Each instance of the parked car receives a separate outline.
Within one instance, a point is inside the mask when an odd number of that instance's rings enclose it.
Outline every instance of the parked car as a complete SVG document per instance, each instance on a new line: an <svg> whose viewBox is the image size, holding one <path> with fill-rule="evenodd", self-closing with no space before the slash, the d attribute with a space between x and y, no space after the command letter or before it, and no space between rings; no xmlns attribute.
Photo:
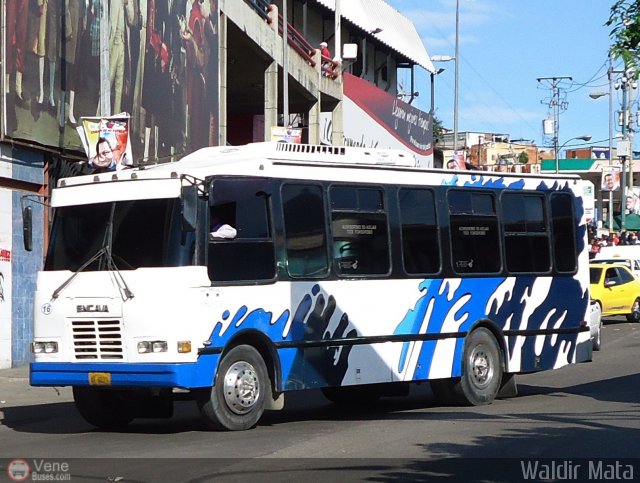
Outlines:
<svg viewBox="0 0 640 483"><path fill-rule="evenodd" d="M632 272L636 277L640 279L640 259L626 258L610 257L606 258L597 256L591 262L602 263L613 264L617 263L622 264L630 268Z"/></svg>
<svg viewBox="0 0 640 483"><path fill-rule="evenodd" d="M592 261L590 265L590 286L591 300L600 305L601 317L620 315L625 315L628 321L633 322L640 321L640 280L636 278L627 266L620 264L611 264Z"/></svg>

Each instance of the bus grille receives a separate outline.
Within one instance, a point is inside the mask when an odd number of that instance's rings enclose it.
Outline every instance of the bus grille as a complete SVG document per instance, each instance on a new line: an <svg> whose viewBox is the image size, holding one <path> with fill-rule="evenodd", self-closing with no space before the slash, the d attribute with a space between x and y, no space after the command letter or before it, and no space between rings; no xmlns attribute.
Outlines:
<svg viewBox="0 0 640 483"><path fill-rule="evenodd" d="M101 319L97 320L78 320L72 321L72 326L75 356L77 360L106 360L123 359L123 349L121 329L121 320L117 319Z"/></svg>

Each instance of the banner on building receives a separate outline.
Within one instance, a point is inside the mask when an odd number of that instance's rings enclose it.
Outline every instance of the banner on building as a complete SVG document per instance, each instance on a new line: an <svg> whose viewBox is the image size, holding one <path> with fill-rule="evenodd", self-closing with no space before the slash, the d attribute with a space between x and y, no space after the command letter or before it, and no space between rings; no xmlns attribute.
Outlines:
<svg viewBox="0 0 640 483"><path fill-rule="evenodd" d="M88 159L88 166L94 169L104 171L113 171L133 166L133 158L129 136L129 117L125 115L117 115L119 116L82 118L82 124L79 131Z"/></svg>
<svg viewBox="0 0 640 483"><path fill-rule="evenodd" d="M302 141L302 130L295 128L291 128L276 126L271 128L271 141L300 144Z"/></svg>
<svg viewBox="0 0 640 483"><path fill-rule="evenodd" d="M432 119L431 115L403 101L365 80L345 72L343 76L344 88L344 146L403 149L412 152L420 167L433 167L433 152ZM331 121L323 112L322 142L330 144Z"/></svg>

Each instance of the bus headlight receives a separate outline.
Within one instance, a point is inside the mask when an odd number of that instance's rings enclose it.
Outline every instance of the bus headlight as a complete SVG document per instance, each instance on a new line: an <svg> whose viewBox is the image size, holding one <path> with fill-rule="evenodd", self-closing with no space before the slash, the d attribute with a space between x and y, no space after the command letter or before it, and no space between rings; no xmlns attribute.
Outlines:
<svg viewBox="0 0 640 483"><path fill-rule="evenodd" d="M49 354L58 352L58 343L54 341L38 341L36 342L32 342L31 347L32 353L36 354L40 354L44 353Z"/></svg>
<svg viewBox="0 0 640 483"><path fill-rule="evenodd" d="M168 345L166 341L140 341L137 346L138 350L138 353L142 354L145 353L154 353L167 352L168 348Z"/></svg>

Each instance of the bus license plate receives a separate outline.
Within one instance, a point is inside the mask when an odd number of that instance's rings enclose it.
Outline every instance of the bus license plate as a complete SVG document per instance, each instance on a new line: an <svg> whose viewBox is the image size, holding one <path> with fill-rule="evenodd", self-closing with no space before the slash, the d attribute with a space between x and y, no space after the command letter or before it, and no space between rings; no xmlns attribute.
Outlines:
<svg viewBox="0 0 640 483"><path fill-rule="evenodd" d="M88 375L90 385L111 385L111 374L104 372L90 372Z"/></svg>

